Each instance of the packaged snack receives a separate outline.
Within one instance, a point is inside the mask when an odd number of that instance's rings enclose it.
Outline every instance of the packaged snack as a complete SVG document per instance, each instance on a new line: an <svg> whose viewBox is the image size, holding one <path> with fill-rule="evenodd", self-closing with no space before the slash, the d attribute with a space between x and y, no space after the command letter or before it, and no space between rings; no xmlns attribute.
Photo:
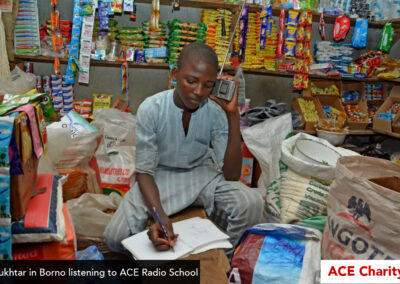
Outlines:
<svg viewBox="0 0 400 284"><path fill-rule="evenodd" d="M112 95L108 94L93 94L93 112L95 109L106 108L110 108L111 106Z"/></svg>
<svg viewBox="0 0 400 284"><path fill-rule="evenodd" d="M386 23L384 27L383 26L382 34L378 47L378 49L386 52L389 52L391 47L394 33L394 31L393 27L391 23Z"/></svg>
<svg viewBox="0 0 400 284"><path fill-rule="evenodd" d="M352 46L356 48L363 48L366 46L368 29L368 21L365 19L357 19L353 33L352 42Z"/></svg>
<svg viewBox="0 0 400 284"><path fill-rule="evenodd" d="M290 26L296 28L298 23L298 17L299 13L298 11L290 10L288 13L287 22L287 26L290 27Z"/></svg>
<svg viewBox="0 0 400 284"><path fill-rule="evenodd" d="M337 41L344 40L349 30L350 26L350 20L347 16L343 15L341 16L336 17L334 26L333 37L335 41Z"/></svg>

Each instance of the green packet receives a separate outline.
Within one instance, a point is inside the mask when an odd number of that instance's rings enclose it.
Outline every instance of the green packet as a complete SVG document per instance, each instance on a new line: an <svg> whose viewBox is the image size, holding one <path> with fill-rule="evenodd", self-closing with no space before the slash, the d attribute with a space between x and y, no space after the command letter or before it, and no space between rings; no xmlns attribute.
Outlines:
<svg viewBox="0 0 400 284"><path fill-rule="evenodd" d="M193 31L187 30L177 29L173 31L168 35L171 37L182 35L193 36L206 36L206 32L205 30Z"/></svg>
<svg viewBox="0 0 400 284"><path fill-rule="evenodd" d="M176 19L167 22L168 26L171 30L178 29L188 29L196 31L197 30L205 30L207 29L207 25L203 23L184 23Z"/></svg>
<svg viewBox="0 0 400 284"><path fill-rule="evenodd" d="M172 41L186 41L190 42L205 41L206 37L204 36L196 36L178 35L174 35L173 37L169 37L169 40Z"/></svg>
<svg viewBox="0 0 400 284"><path fill-rule="evenodd" d="M60 119L59 115L58 114L55 110L53 106L52 97L49 95L45 93L43 93L43 95L40 99L39 103L42 108L43 115L46 122L50 122L59 121Z"/></svg>
<svg viewBox="0 0 400 284"><path fill-rule="evenodd" d="M378 45L378 49L387 52L389 52L391 47L394 33L393 27L391 23L386 23L383 28L382 33L382 35L380 41Z"/></svg>
<svg viewBox="0 0 400 284"><path fill-rule="evenodd" d="M28 103L34 101L43 95L43 94L39 93L37 94L32 94L12 95L8 94L4 95L3 103L0 106L0 115L3 115L8 112L20 106Z"/></svg>
<svg viewBox="0 0 400 284"><path fill-rule="evenodd" d="M119 33L128 34L132 34L141 33L143 32L143 28L141 27L122 27L118 28L118 30Z"/></svg>

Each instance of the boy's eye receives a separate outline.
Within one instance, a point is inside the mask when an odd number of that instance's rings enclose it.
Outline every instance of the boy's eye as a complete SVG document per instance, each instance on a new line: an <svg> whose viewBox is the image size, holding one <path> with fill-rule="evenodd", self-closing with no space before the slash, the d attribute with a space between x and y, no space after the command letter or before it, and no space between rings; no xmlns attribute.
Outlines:
<svg viewBox="0 0 400 284"><path fill-rule="evenodd" d="M205 87L210 89L213 88L214 84L206 84Z"/></svg>
<svg viewBox="0 0 400 284"><path fill-rule="evenodd" d="M187 83L191 84L196 83L192 80L186 79Z"/></svg>

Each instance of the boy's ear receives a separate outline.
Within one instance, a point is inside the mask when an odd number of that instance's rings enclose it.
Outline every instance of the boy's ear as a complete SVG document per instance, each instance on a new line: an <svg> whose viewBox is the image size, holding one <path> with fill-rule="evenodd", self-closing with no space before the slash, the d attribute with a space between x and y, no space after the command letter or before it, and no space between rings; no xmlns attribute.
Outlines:
<svg viewBox="0 0 400 284"><path fill-rule="evenodd" d="M172 76L172 79L175 81L177 81L177 77L178 71L177 67L174 67L171 72Z"/></svg>

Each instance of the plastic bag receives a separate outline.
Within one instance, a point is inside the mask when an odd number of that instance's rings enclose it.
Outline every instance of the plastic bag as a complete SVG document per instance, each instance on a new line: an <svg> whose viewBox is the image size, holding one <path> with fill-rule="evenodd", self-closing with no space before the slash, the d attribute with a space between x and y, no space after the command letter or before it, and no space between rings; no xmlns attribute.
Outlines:
<svg viewBox="0 0 400 284"><path fill-rule="evenodd" d="M288 284L297 283L301 284L315 283L319 275L320 265L320 256L321 252L320 247L321 234L318 230L287 224L267 224L259 224L246 231L241 238L232 258L231 265L231 272L229 278L229 284L266 283Z"/></svg>
<svg viewBox="0 0 400 284"><path fill-rule="evenodd" d="M0 93L3 94L23 94L31 90L36 88L36 77L35 75L30 73L26 73L20 69L16 66L14 70L11 73L11 78L9 79L0 79Z"/></svg>
<svg viewBox="0 0 400 284"><path fill-rule="evenodd" d="M84 180L86 184L85 188L87 192L97 193L101 193L100 182L100 177L97 176L98 170L96 163L93 162L93 157L98 145L101 135L100 131L89 132L85 130L75 137L71 139L71 129L62 127L60 123L52 123L46 128L48 137L48 154L40 159L38 169L39 173L58 173L58 169L74 169L85 172L85 178ZM66 188L64 185L63 196L67 196L65 192ZM66 185L72 184L68 178Z"/></svg>
<svg viewBox="0 0 400 284"><path fill-rule="evenodd" d="M289 113L275 118L271 118L253 126L242 130L242 135L247 147L260 164L262 170L262 174L257 186L265 188L273 180L277 179L279 176L279 170L280 148L283 140L292 130L291 114Z"/></svg>
<svg viewBox="0 0 400 284"><path fill-rule="evenodd" d="M94 120L92 123L97 129L103 129L103 138L95 155L100 174L103 193L107 194L113 191L119 193L122 197L130 188L134 174L136 157L135 156L135 141L136 117L129 113L125 113L115 109L99 109L94 111Z"/></svg>
<svg viewBox="0 0 400 284"><path fill-rule="evenodd" d="M114 192L109 195L86 193L76 199L68 200L67 203L68 208L71 214L76 233L78 239L87 237L95 239L102 239L104 231L107 225L112 218L112 214L105 213L108 211L115 211L122 200L121 196Z"/></svg>
<svg viewBox="0 0 400 284"><path fill-rule="evenodd" d="M357 19L353 33L352 40L352 46L356 48L364 48L366 45L367 41L368 25L368 21L365 19Z"/></svg>

